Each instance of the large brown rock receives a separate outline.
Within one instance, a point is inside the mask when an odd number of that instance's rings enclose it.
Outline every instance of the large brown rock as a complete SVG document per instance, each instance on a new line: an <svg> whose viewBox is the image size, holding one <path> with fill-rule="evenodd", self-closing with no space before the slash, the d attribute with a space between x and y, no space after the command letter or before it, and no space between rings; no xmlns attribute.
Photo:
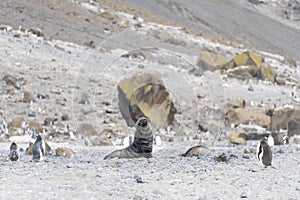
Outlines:
<svg viewBox="0 0 300 200"><path fill-rule="evenodd" d="M288 136L290 137L296 135L300 135L300 117L293 117L295 118L291 118L288 123Z"/></svg>
<svg viewBox="0 0 300 200"><path fill-rule="evenodd" d="M270 124L270 117L263 113L257 110L253 109L242 108L239 108L235 109L230 109L226 114L228 120L231 125L232 123L236 126L240 124L250 124L248 123L254 124L267 128L269 128Z"/></svg>
<svg viewBox="0 0 300 200"><path fill-rule="evenodd" d="M23 97L22 102L26 103L30 103L35 101L35 99L32 94L33 93L31 93L27 91L26 91L23 93Z"/></svg>
<svg viewBox="0 0 300 200"><path fill-rule="evenodd" d="M228 75L234 77L244 79L248 79L254 77L263 80L267 80L275 83L277 74L272 67L269 66L264 63L263 64L264 59L260 55L253 53L248 52L244 52L235 56L232 60L220 67L222 69L228 70Z"/></svg>
<svg viewBox="0 0 300 200"><path fill-rule="evenodd" d="M74 153L75 154L73 150L70 148L62 147L60 147L56 149L55 153L57 153L54 155L63 157L67 158L71 158L74 157Z"/></svg>
<svg viewBox="0 0 300 200"><path fill-rule="evenodd" d="M235 144L240 144L245 145L247 143L246 139L247 137L245 133L241 132L236 132L238 133L232 133L229 135L229 139L230 143Z"/></svg>
<svg viewBox="0 0 300 200"><path fill-rule="evenodd" d="M237 55L230 61L224 65L223 66L222 68L227 70L230 69L234 68L241 65L246 66L253 65L258 67L259 68L260 68L263 61L263 59L260 55L253 53L247 52L245 52Z"/></svg>
<svg viewBox="0 0 300 200"><path fill-rule="evenodd" d="M13 119L9 124L9 128L21 128L24 122L25 122L23 118L21 117L17 117Z"/></svg>
<svg viewBox="0 0 300 200"><path fill-rule="evenodd" d="M226 108L229 109L244 108L246 104L245 100L243 99L231 99L233 100L229 100L226 104Z"/></svg>
<svg viewBox="0 0 300 200"><path fill-rule="evenodd" d="M86 123L84 123L80 125L77 132L82 135L89 136L94 135L98 135L98 133L92 124Z"/></svg>
<svg viewBox="0 0 300 200"><path fill-rule="evenodd" d="M226 58L223 56L219 54L215 53L207 52L203 52L199 57L197 61L197 66L200 68L201 72L206 71L214 71L218 69L218 67L220 67L227 63Z"/></svg>
<svg viewBox="0 0 300 200"><path fill-rule="evenodd" d="M270 127L272 131L278 130L281 129L287 129L288 127L288 123L292 118L299 117L300 115L300 110L298 110L290 108L284 108L276 110L275 110L272 115L271 120L271 125Z"/></svg>
<svg viewBox="0 0 300 200"><path fill-rule="evenodd" d="M142 117L150 118L153 125L160 127L165 127L173 122L176 111L174 104L166 88L163 83L158 76L150 74L143 74L141 75L136 75L131 78L122 80L118 85L119 108L123 117L127 123L128 126L134 126L137 120Z"/></svg>

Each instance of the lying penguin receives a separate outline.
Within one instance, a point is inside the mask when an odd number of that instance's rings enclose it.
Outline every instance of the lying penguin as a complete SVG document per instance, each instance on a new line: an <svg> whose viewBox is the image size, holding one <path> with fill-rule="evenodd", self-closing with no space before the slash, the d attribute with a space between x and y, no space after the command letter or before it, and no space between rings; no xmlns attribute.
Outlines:
<svg viewBox="0 0 300 200"><path fill-rule="evenodd" d="M147 158L151 158L152 156L153 139L153 135L147 120L145 117L141 117L143 118L138 119L135 126L136 130L134 137L134 141L127 147L125 149L117 150L104 157L104 159L121 158L139 158L143 157Z"/></svg>

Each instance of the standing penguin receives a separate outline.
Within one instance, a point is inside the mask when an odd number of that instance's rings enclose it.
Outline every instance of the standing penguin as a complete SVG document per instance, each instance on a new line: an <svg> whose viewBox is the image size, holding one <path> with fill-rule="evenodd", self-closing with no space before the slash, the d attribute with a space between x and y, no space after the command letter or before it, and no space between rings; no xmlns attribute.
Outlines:
<svg viewBox="0 0 300 200"><path fill-rule="evenodd" d="M41 135L37 135L35 143L33 145L32 152L33 156L33 160L37 161L39 160L43 160L43 158L45 155L46 150L45 147L45 143Z"/></svg>
<svg viewBox="0 0 300 200"><path fill-rule="evenodd" d="M268 138L264 136L257 146L257 150L256 152L258 161L263 165L266 167L269 166L271 166L272 158L272 152L270 146L268 144Z"/></svg>
<svg viewBox="0 0 300 200"><path fill-rule="evenodd" d="M12 161L17 161L20 157L20 155L18 151L18 147L16 143L15 142L12 142L11 146L10 144L10 150L9 159Z"/></svg>

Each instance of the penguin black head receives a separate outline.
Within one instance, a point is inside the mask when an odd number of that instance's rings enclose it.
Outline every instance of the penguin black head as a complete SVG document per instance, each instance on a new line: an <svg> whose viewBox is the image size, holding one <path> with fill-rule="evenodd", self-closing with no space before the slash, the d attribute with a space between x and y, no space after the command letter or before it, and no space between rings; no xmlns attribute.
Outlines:
<svg viewBox="0 0 300 200"><path fill-rule="evenodd" d="M36 140L37 141L41 141L42 139L41 135L37 135Z"/></svg>
<svg viewBox="0 0 300 200"><path fill-rule="evenodd" d="M11 142L13 143L10 145L10 151L17 150L18 148L17 144L15 142Z"/></svg>

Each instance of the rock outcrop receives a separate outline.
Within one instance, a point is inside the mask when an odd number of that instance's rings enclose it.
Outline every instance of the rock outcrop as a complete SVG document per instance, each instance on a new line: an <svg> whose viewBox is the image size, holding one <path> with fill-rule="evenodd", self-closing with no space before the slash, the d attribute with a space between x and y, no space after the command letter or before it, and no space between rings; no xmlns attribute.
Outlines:
<svg viewBox="0 0 300 200"><path fill-rule="evenodd" d="M160 127L165 127L173 122L176 111L174 104L171 98L169 93L163 83L158 76L150 74L145 74L141 75L136 75L131 78L122 80L118 85L119 108L123 117L127 123L128 126L134 126L137 120L142 117L150 118L153 125Z"/></svg>
<svg viewBox="0 0 300 200"><path fill-rule="evenodd" d="M226 114L226 116L230 124L234 124L236 126L240 124L250 124L248 123L254 124L267 128L269 128L270 124L270 116L268 116L262 112L259 111L254 109L242 108L239 108L235 109L230 109Z"/></svg>

